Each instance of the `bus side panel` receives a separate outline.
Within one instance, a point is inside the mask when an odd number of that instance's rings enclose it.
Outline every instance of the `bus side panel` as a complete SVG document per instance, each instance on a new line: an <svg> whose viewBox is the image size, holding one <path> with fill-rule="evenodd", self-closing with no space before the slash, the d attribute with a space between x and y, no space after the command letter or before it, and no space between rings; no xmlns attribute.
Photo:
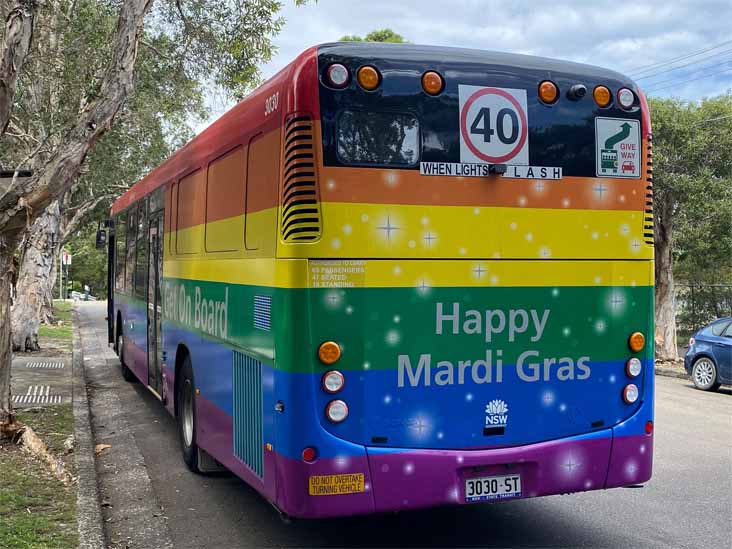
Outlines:
<svg viewBox="0 0 732 549"><path fill-rule="evenodd" d="M124 361L126 365L143 384L147 385L148 368L147 361L147 307L145 302L135 297L116 293L115 305L120 313L122 324Z"/></svg>

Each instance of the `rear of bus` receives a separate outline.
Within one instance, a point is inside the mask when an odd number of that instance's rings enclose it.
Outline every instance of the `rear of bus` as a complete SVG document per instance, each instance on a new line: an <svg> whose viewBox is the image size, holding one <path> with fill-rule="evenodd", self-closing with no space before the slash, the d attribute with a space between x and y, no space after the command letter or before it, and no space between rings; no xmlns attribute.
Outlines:
<svg viewBox="0 0 732 549"><path fill-rule="evenodd" d="M384 44L330 44L315 49L293 72L294 89L285 112L278 259L291 266L291 292L282 304L292 328L277 336L275 391L289 407L277 419L277 506L293 516L322 517L539 496L640 484L651 478L653 431L653 251L649 116L644 98L634 83L620 74L590 66L533 57L456 49Z"/></svg>

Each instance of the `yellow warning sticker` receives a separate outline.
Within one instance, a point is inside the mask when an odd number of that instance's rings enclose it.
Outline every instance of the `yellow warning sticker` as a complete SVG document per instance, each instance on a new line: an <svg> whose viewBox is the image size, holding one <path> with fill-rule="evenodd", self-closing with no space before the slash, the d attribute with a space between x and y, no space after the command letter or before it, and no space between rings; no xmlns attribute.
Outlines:
<svg viewBox="0 0 732 549"><path fill-rule="evenodd" d="M327 475L313 476L309 476L309 494L314 496L327 495L335 495L364 492L364 473L350 473L348 474Z"/></svg>

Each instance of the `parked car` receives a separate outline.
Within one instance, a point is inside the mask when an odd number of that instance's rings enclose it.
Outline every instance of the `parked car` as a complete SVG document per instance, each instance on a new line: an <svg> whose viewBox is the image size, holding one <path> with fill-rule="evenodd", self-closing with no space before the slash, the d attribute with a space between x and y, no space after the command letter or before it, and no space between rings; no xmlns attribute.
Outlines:
<svg viewBox="0 0 732 549"><path fill-rule="evenodd" d="M689 374L696 388L707 391L718 389L721 384L732 384L732 318L723 318L715 321L698 331L691 337L685 359L685 369Z"/></svg>

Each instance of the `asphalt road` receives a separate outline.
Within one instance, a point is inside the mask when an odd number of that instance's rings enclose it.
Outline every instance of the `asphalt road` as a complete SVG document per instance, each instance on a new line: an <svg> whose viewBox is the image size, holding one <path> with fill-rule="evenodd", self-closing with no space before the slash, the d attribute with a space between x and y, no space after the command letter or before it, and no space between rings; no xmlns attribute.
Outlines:
<svg viewBox="0 0 732 549"><path fill-rule="evenodd" d="M232 475L203 477L188 472L181 459L175 423L152 394L139 384L125 384L117 368L109 367L109 387L116 391L152 482L153 492L176 548L203 547L415 547L683 547L732 548L732 393L727 388L718 393L701 393L685 380L657 376L654 477L644 488L612 490L490 504L441 508L432 510L330 520L282 522L273 508L252 489ZM91 315L102 339L106 341L103 304L81 304L81 315Z"/></svg>

